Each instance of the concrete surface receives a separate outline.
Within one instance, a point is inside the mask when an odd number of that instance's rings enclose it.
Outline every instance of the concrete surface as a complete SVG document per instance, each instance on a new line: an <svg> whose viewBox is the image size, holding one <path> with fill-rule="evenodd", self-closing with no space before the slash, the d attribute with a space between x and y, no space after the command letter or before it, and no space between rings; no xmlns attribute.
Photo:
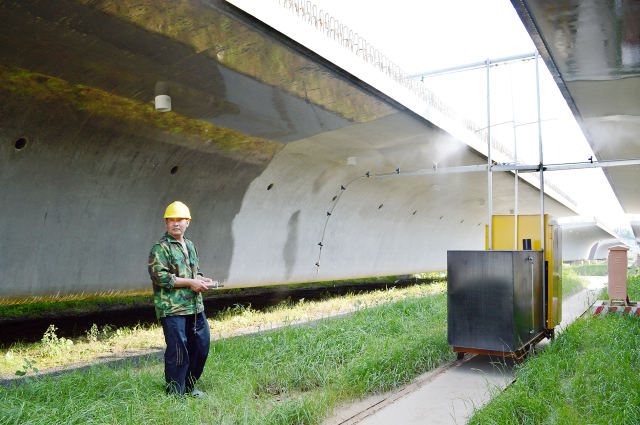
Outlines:
<svg viewBox="0 0 640 425"><path fill-rule="evenodd" d="M573 112L595 154L593 159L608 160L640 157L640 140L637 136L640 132L640 51L639 36L640 9L637 2L609 2L593 0L571 0L563 3L563 9L550 8L548 0L512 0L512 3ZM640 199L637 195L637 183L640 179L640 167L635 166L603 168L624 211L629 214L640 213Z"/></svg>
<svg viewBox="0 0 640 425"><path fill-rule="evenodd" d="M480 408L514 380L513 367L517 361L511 359L491 358L487 356L473 356L467 355L464 360L458 361L423 375L411 384L397 391L363 400L342 410L323 425L386 425L395 423L404 425L423 424L435 425L464 424L473 414L475 408ZM606 285L606 276L588 277L590 284L586 289L570 296L563 300L563 321L556 329L556 333L562 332L569 324L586 311L591 303L595 301L600 289ZM535 350L541 350L549 342L545 340Z"/></svg>
<svg viewBox="0 0 640 425"><path fill-rule="evenodd" d="M35 298L151 291L146 268L151 245L164 233L162 214L167 204L180 199L189 205L194 218L187 234L198 245L202 271L232 287L402 274L446 269L446 249L483 249L487 217L486 173L378 179L364 175L438 167L486 163L486 158L455 137L271 29L219 0L186 3L175 8L154 2L140 11L127 0L116 0L103 9L100 2L0 2L0 181L0 203L4 208L0 218L0 303L30 301ZM508 214L513 207L513 176L500 172L493 177L493 213ZM530 184L520 184L520 213L538 213L538 192ZM155 112L153 105L155 90L163 86L171 93L172 112ZM555 216L574 215L572 210L547 197L546 211ZM173 30L190 24L199 31ZM206 25L192 21L197 15Z"/></svg>
<svg viewBox="0 0 640 425"><path fill-rule="evenodd" d="M436 99L399 96L360 78L337 61L335 65L223 1L187 2L180 8L155 2L140 10L127 0L104 2L0 2L0 181L0 202L4 213L0 217L0 303L80 295L86 296L151 290L146 268L149 249L164 231L161 215L166 204L178 199L190 205L194 219L187 235L198 244L202 272L226 283L226 288L410 273L445 269L447 249L483 249L487 215L487 186L485 173L445 174L382 179L364 176L371 175L486 163L482 127L458 117ZM630 118L607 119L605 130L620 123L635 130L637 79L605 81L621 87L625 102L615 114L632 113ZM512 214L514 181L510 173L493 174L493 214ZM519 214L538 213L538 189L523 180L519 186ZM161 86L172 96L172 111L164 114L153 110L153 97ZM631 150L597 151L612 156L638 156L636 140L621 136L618 140ZM546 212L557 217L575 215L574 211L547 196ZM635 196L635 174L630 175L631 190L619 193Z"/></svg>
<svg viewBox="0 0 640 425"><path fill-rule="evenodd" d="M590 254L594 245L603 239L609 239L613 236L594 219L581 222L564 223L561 225L562 229L562 255L563 261L567 262L586 259L591 259Z"/></svg>

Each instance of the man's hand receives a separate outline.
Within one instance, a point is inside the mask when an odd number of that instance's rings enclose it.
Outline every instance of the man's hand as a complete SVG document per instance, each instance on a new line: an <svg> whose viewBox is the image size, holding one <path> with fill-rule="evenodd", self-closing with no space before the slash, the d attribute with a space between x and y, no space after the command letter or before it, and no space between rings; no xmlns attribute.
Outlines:
<svg viewBox="0 0 640 425"><path fill-rule="evenodd" d="M216 289L220 287L224 286L224 285L220 283L220 282L216 280L212 280L211 283L207 284L209 289Z"/></svg>
<svg viewBox="0 0 640 425"><path fill-rule="evenodd" d="M199 275L195 278L202 281L203 282L208 284L212 282L212 279L204 276L203 275Z"/></svg>
<svg viewBox="0 0 640 425"><path fill-rule="evenodd" d="M195 279L191 279L191 284L189 285L192 290L197 293L202 292L203 292L209 289L209 287L206 281L199 276ZM211 281L211 278L207 280Z"/></svg>
<svg viewBox="0 0 640 425"><path fill-rule="evenodd" d="M201 275L198 275L197 278L201 281L206 284L208 290L209 289L216 289L220 286L222 286L219 281L211 279L212 278L205 277Z"/></svg>
<svg viewBox="0 0 640 425"><path fill-rule="evenodd" d="M193 279L183 278L177 277L175 287L188 287L192 290L197 293L203 292L207 290L212 289L212 285L216 283L216 282L209 278L203 276L199 275Z"/></svg>

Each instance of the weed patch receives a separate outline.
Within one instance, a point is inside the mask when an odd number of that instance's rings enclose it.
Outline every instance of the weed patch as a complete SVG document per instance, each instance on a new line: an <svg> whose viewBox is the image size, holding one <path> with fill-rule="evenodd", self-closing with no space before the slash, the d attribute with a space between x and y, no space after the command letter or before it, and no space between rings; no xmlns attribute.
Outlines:
<svg viewBox="0 0 640 425"><path fill-rule="evenodd" d="M589 282L584 278L579 275L571 268L563 268L562 287L562 294L563 298L571 295L583 289L587 286Z"/></svg>
<svg viewBox="0 0 640 425"><path fill-rule="evenodd" d="M563 270L569 270L574 271L576 275L585 276L607 276L607 261L601 261L601 262L585 264L563 264Z"/></svg>
<svg viewBox="0 0 640 425"><path fill-rule="evenodd" d="M578 319L550 344L546 350L518 367L516 371L516 382L495 398L484 408L477 411L469 424L635 424L640 423L640 377L637 373L640 363L640 317L607 315L597 318L590 317ZM640 278L632 275L629 279L628 287L633 299L640 291Z"/></svg>
<svg viewBox="0 0 640 425"><path fill-rule="evenodd" d="M423 297L427 295L444 291L446 283L440 282L433 284L424 284L401 288L395 288L330 298L320 301L311 301L301 300L295 303L287 300L276 306L259 311L248 306L238 305L228 308L209 318L211 334L217 338L250 331L268 330L289 324L329 317L409 298ZM93 326L86 332L85 337L71 340L61 338L56 335L54 330L42 339L48 343L39 342L30 344L17 343L7 347L0 347L0 374L12 374L22 366L23 357L31 359L39 370L78 362L89 361L105 354L117 354L127 350L156 348L165 346L161 327L157 324L145 325L138 325L131 327Z"/></svg>
<svg viewBox="0 0 640 425"><path fill-rule="evenodd" d="M29 384L0 390L0 423L43 424L47 423L120 424L166 424L175 423L206 424L306 424L317 423L341 403L373 393L392 389L453 358L446 337L446 296L443 285L423 285L404 292L394 290L382 291L377 298L359 298L346 300L353 313L344 317L323 319L306 326L289 325L269 332L214 341L199 387L208 396L203 399L180 399L165 396L163 390L163 364L147 361L117 369L96 367L84 373L71 373L55 378L36 379ZM302 314L298 306L285 312L291 320ZM255 313L249 310L233 316L247 321ZM316 306L317 310L327 309L328 305Z"/></svg>

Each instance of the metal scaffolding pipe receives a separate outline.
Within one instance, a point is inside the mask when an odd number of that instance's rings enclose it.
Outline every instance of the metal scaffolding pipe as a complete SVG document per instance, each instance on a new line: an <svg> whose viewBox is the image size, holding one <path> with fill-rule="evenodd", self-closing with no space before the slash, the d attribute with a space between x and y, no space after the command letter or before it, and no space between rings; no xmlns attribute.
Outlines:
<svg viewBox="0 0 640 425"><path fill-rule="evenodd" d="M541 111L540 88L539 63L539 55L536 50L535 57L536 93L537 97L537 121L539 145L540 183L539 182L540 202L540 208L541 212L540 217L540 226L541 248L546 258L545 247L545 241L544 215L545 211L544 200L544 167L541 165L544 163L543 158L543 147L541 121ZM546 308L542 308L542 312L543 326L546 327ZM542 299L547 300L546 290L546 286L543 282L542 289Z"/></svg>
<svg viewBox="0 0 640 425"><path fill-rule="evenodd" d="M640 165L640 159L634 158L636 159L620 159L610 160L594 161L570 163L549 164L543 166L544 171L553 171L566 170L590 168L602 168L622 166Z"/></svg>
<svg viewBox="0 0 640 425"><path fill-rule="evenodd" d="M376 178L405 177L456 173L485 172L489 169L492 172L505 172L509 171L528 172L540 172L541 164L521 164L507 163L505 164L494 164L489 167L488 164L483 164L448 167L439 167L435 166L430 169L423 169L406 172L398 172L379 174L372 176ZM592 168L604 168L611 167L640 165L640 158L623 159L596 161L551 164L541 165L545 172Z"/></svg>
<svg viewBox="0 0 640 425"><path fill-rule="evenodd" d="M492 179L492 175L491 166L492 162L491 157L491 114L490 105L491 107L490 98L490 60L486 59L486 66L487 90L487 147L488 151L487 164L488 194L488 224L489 228L488 235L488 249L492 251L493 243L492 227L493 221L493 212Z"/></svg>
<svg viewBox="0 0 640 425"><path fill-rule="evenodd" d="M541 124L541 111L540 88L539 63L539 55L536 50L535 57L536 84L537 104L538 130L539 148L540 179L540 206L541 212L540 216L541 244L541 250L545 251L544 222L544 214L545 210L544 203L544 180L543 153L542 131ZM544 296L544 286L543 288L543 298ZM544 313L543 315L543 322L544 320Z"/></svg>
<svg viewBox="0 0 640 425"><path fill-rule="evenodd" d="M374 175L375 178L407 177L414 176L420 176L442 174L458 173L481 172L486 172L488 168L487 164L481 164L477 165L460 166L450 167L438 167L434 165L434 167L430 169L423 169L406 172L398 172L379 174Z"/></svg>
<svg viewBox="0 0 640 425"><path fill-rule="evenodd" d="M522 60L529 60L535 58L535 53L528 53L506 57L495 59L488 59L484 61L451 67L415 74L408 77L410 78L420 78L462 71L474 69L511 62Z"/></svg>
<svg viewBox="0 0 640 425"><path fill-rule="evenodd" d="M514 159L513 158L514 164L518 164L517 130L515 112L515 103L512 70L510 67L510 84L511 104L512 108L511 111L512 115L511 120L513 135ZM518 217L519 213L518 209L519 205L519 179L518 172L516 169L514 172L514 249L518 250L518 232L519 228Z"/></svg>

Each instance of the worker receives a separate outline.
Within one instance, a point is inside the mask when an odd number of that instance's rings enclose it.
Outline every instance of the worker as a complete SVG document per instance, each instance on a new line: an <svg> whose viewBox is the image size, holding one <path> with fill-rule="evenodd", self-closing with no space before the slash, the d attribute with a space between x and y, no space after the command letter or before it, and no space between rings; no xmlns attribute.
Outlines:
<svg viewBox="0 0 640 425"><path fill-rule="evenodd" d="M191 218L190 210L183 202L177 201L170 204L166 209L164 216L166 232L162 238L154 244L150 253L148 271L152 281L155 312L162 325L167 349L164 354L166 390L167 394L190 395L196 397L203 397L204 393L196 389L195 385L202 373L208 355L210 344L209 326L205 316L201 292L217 287L218 282L204 276L200 270L197 250L193 242L184 236L186 230L189 226Z"/></svg>

